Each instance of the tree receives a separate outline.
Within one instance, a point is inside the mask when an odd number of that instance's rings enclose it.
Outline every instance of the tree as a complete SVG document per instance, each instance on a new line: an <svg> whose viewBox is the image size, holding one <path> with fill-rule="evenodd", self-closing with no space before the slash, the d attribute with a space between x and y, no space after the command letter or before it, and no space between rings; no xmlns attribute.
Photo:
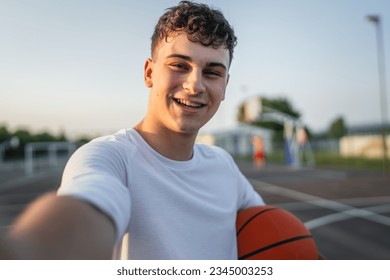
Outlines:
<svg viewBox="0 0 390 280"><path fill-rule="evenodd" d="M335 139L339 139L344 136L347 132L347 130L344 119L340 116L341 117L337 117L331 124L328 131L329 138Z"/></svg>
<svg viewBox="0 0 390 280"><path fill-rule="evenodd" d="M19 129L12 134L17 137L18 137L20 142L21 146L25 146L24 145L32 140L32 136L30 132L27 129L21 128Z"/></svg>
<svg viewBox="0 0 390 280"><path fill-rule="evenodd" d="M287 98L286 98L281 97L272 99L266 98L262 98L262 102L264 110L264 112L271 112L275 110L290 116L296 119L298 119L301 117L301 113L293 108L292 104L291 103Z"/></svg>
<svg viewBox="0 0 390 280"><path fill-rule="evenodd" d="M298 120L301 116L301 113L293 107L291 103L287 98L281 97L270 99L272 98L267 98L261 97L262 108L262 112L264 113L279 112ZM270 129L274 131L274 140L279 142L283 141L284 129L284 124L276 121L268 120L259 120L251 123L253 125ZM244 103L240 105L237 118L239 122L244 122L245 106Z"/></svg>
<svg viewBox="0 0 390 280"><path fill-rule="evenodd" d="M0 143L10 138L11 137L11 133L10 133L5 125L1 125L0 128Z"/></svg>

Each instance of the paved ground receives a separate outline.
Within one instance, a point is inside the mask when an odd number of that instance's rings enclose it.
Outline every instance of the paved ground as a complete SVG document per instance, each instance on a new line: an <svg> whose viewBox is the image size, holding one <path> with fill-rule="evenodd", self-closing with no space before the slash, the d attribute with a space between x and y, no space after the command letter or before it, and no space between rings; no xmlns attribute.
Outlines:
<svg viewBox="0 0 390 280"><path fill-rule="evenodd" d="M365 259L369 260L390 259L390 178L374 172L350 170L308 169L295 170L284 166L268 165L260 170L254 168L250 162L239 162L239 166L268 204L273 204L289 210L303 220L314 236L321 252L329 259ZM26 206L25 205L42 193L56 189L60 182L61 168L39 171L34 176L25 176L22 168L16 169L0 170L0 230L4 230Z"/></svg>
<svg viewBox="0 0 390 280"><path fill-rule="evenodd" d="M38 171L32 175L27 176L23 168L0 170L0 231L4 230L30 202L42 194L49 191L54 190L59 186L63 167L59 167Z"/></svg>
<svg viewBox="0 0 390 280"><path fill-rule="evenodd" d="M321 252L329 259L370 259L374 260L385 259L390 260L390 176L385 177L380 173L357 170L302 169L298 170L282 166L269 165L260 170L253 167L251 163L245 162L240 162L239 166L268 204L273 204L291 211L302 220L311 231Z"/></svg>

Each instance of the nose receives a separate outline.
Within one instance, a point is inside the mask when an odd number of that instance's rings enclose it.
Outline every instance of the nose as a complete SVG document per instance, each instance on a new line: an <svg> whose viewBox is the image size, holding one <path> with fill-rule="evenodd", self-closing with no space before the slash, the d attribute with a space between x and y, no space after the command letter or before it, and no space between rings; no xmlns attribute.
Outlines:
<svg viewBox="0 0 390 280"><path fill-rule="evenodd" d="M183 86L186 91L191 94L197 94L201 93L205 91L205 87L203 79L203 76L201 71L197 69L194 69L190 72L189 72L184 82Z"/></svg>

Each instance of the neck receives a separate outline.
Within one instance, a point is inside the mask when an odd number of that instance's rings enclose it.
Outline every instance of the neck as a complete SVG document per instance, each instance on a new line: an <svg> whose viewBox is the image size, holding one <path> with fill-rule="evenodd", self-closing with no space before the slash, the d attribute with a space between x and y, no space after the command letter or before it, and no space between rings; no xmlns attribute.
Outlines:
<svg viewBox="0 0 390 280"><path fill-rule="evenodd" d="M144 120L137 124L134 128L153 149L165 157L173 160L182 161L190 160L193 155L193 147L195 142L196 134L188 134L176 132L171 131L167 129L159 127L150 127L146 124Z"/></svg>

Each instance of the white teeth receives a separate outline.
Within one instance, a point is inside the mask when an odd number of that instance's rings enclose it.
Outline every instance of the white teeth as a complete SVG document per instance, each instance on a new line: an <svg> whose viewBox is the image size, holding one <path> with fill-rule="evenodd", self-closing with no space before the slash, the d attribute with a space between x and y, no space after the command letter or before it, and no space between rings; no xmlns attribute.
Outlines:
<svg viewBox="0 0 390 280"><path fill-rule="evenodd" d="M189 107L195 108L199 108L203 106L202 104L190 102L190 101L182 99L175 99L176 102Z"/></svg>

